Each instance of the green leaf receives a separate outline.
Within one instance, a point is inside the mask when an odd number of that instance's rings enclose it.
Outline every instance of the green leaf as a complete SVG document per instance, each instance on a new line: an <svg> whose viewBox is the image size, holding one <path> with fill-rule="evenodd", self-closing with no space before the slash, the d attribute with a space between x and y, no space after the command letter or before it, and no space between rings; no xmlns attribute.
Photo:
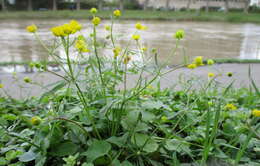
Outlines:
<svg viewBox="0 0 260 166"><path fill-rule="evenodd" d="M119 147L123 147L125 144L127 137L126 136L128 135L125 135L121 137L117 137L113 136L107 139L106 141L116 145Z"/></svg>
<svg viewBox="0 0 260 166"><path fill-rule="evenodd" d="M19 157L19 161L24 162L29 162L30 161L35 160L36 156L37 155L33 152L31 151L29 151L25 153Z"/></svg>
<svg viewBox="0 0 260 166"><path fill-rule="evenodd" d="M133 164L132 164L128 161L127 160L125 161L120 165L123 166L133 166Z"/></svg>
<svg viewBox="0 0 260 166"><path fill-rule="evenodd" d="M132 136L131 141L132 143L137 145L139 148L143 148L142 150L146 152L151 153L157 150L158 146L158 145L155 140L154 140L147 135L139 133L137 133Z"/></svg>
<svg viewBox="0 0 260 166"><path fill-rule="evenodd" d="M81 155L86 155L89 162L93 162L96 159L100 157L108 154L111 149L111 145L108 142L104 141L94 140L93 142L88 149L87 152L86 152Z"/></svg>
<svg viewBox="0 0 260 166"><path fill-rule="evenodd" d="M56 148L55 146L52 152L52 155L61 157L64 156L72 155L77 151L78 147L77 145L71 142L65 142L61 144L56 146Z"/></svg>
<svg viewBox="0 0 260 166"><path fill-rule="evenodd" d="M0 157L0 166L3 166L8 164L8 162L4 157Z"/></svg>
<svg viewBox="0 0 260 166"><path fill-rule="evenodd" d="M161 109L159 108L164 107L164 104L160 101L147 101L143 103L142 106L143 107L146 109Z"/></svg>
<svg viewBox="0 0 260 166"><path fill-rule="evenodd" d="M5 155L6 157L5 158L9 161L10 161L14 159L18 156L22 154L24 152L19 151L12 150L8 151Z"/></svg>
<svg viewBox="0 0 260 166"><path fill-rule="evenodd" d="M82 166L95 166L91 163L83 163Z"/></svg>
<svg viewBox="0 0 260 166"><path fill-rule="evenodd" d="M190 153L191 151L189 147L190 146L185 143L185 142L175 139L170 139L172 140L167 140L165 146L166 149L172 151L176 151L180 153Z"/></svg>

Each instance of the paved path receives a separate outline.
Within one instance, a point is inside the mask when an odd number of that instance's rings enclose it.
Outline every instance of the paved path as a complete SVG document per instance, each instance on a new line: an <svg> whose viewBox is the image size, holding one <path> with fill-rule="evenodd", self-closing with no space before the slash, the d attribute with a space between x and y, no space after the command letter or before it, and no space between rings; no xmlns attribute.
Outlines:
<svg viewBox="0 0 260 166"><path fill-rule="evenodd" d="M234 87L247 87L250 83L248 75L249 64L218 64L211 66L205 66L197 68L193 70L188 69L184 68L179 69L164 76L161 80L161 84L162 88L170 87L177 84L177 88L183 85L179 83L180 77L183 78L188 79L192 77L195 77L207 80L208 72L212 72L220 76L217 76L216 80L224 85L228 85L230 83L235 80ZM22 81L24 77L30 77L34 81L46 86L47 85L55 82L59 80L60 78L54 75L46 73L17 73L17 77L18 81L13 78L12 74L4 73L0 73L0 80L3 85L4 83L4 90L11 96L17 98L25 98L31 96L38 96L42 94L43 90L39 86L26 84ZM250 64L252 73L252 77L253 77L255 81L257 86L260 87L260 64ZM130 87L134 86L135 81L137 78L137 76L129 76L128 82L127 86ZM231 72L233 73L233 77L227 77L226 73Z"/></svg>

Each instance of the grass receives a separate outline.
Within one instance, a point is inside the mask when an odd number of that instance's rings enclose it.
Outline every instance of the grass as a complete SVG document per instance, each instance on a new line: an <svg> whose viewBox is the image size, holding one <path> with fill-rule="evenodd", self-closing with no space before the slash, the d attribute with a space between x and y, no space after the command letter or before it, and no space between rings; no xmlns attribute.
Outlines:
<svg viewBox="0 0 260 166"><path fill-rule="evenodd" d="M191 11L190 12L184 11L180 11L176 12L172 11L153 11L131 10L127 10L123 12L122 19L153 20L164 20L187 21L218 21L222 22L243 23L260 23L260 14L254 13L245 14L242 12L232 12L228 13L218 12L208 12L210 13ZM0 19L65 19L63 18L70 19L89 19L93 16L86 10L76 11L63 10L61 11L36 11L30 12L24 11L4 12L0 12ZM111 11L100 11L98 15L104 19L109 19Z"/></svg>

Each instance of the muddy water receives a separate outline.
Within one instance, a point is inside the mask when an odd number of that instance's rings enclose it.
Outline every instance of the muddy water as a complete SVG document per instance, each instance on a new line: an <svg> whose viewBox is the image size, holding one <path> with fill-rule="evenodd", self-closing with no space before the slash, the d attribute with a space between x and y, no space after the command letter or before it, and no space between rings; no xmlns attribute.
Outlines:
<svg viewBox="0 0 260 166"><path fill-rule="evenodd" d="M160 62L165 62L169 64L179 64L183 59L183 55L190 58L197 56L203 56L207 58L226 58L249 59L260 59L260 25L252 24L237 24L210 22L211 23L191 22L156 21L141 21L149 28L145 31L140 33L142 37L141 44L149 48L147 49L157 48L158 52L158 58ZM53 26L59 25L68 22L68 20L1 20L0 25L0 30L1 34L0 41L0 62L21 61L35 61L45 59L47 55L43 48L35 39L32 34L26 33L25 28L26 26L33 23L39 27L39 34L44 41L51 46L51 39L53 38L49 30ZM137 21L121 21L120 23L116 23L114 28L117 39L116 43L124 46L128 39L131 39L131 35L136 32L134 26ZM170 53L175 47L175 41L172 36L177 29L183 29L186 33L185 39L179 43L179 48L174 56ZM82 34L85 36L89 36L91 32L91 24L86 20L80 20L84 27ZM104 29L104 25L109 23L108 21L104 21L98 28L98 34L99 38L104 38L108 34ZM131 42L131 47L135 48L135 42ZM152 55L148 49L147 55ZM60 52L61 56L63 54L61 50Z"/></svg>

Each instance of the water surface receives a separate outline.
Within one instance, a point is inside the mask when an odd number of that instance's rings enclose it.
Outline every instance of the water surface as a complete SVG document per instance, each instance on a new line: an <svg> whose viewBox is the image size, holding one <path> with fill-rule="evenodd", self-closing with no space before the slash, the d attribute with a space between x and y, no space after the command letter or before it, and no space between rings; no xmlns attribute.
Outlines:
<svg viewBox="0 0 260 166"><path fill-rule="evenodd" d="M142 45L148 48L147 54L151 56L151 48L157 48L160 62L165 62L169 64L179 64L183 59L183 54L190 58L197 56L203 56L207 58L226 58L249 59L260 59L260 25L252 24L237 24L213 22L185 22L163 21L143 21L141 22L149 28L145 31L140 33L142 37ZM69 22L65 19L63 20L1 20L0 25L1 38L0 43L0 62L21 61L35 61L44 59L47 57L47 53L35 39L32 34L26 32L25 27L30 24L35 23L39 28L39 34L44 41L48 44L51 44L51 40L53 37L49 29L54 26ZM128 39L131 40L131 35L136 32L135 25L136 21L132 21L126 20L115 24L115 32L118 37L117 44L124 45L126 44ZM175 48L175 41L172 35L179 29L183 29L186 33L185 39L179 43L180 47L174 56L169 53ZM92 31L90 21L86 20L79 20L83 25L85 29L81 32L85 36L89 36ZM109 23L109 21L104 21L98 28L98 34L99 38L104 38L109 34L104 30L104 25ZM131 42L131 47L135 48L135 42ZM64 53L60 52L61 56Z"/></svg>

